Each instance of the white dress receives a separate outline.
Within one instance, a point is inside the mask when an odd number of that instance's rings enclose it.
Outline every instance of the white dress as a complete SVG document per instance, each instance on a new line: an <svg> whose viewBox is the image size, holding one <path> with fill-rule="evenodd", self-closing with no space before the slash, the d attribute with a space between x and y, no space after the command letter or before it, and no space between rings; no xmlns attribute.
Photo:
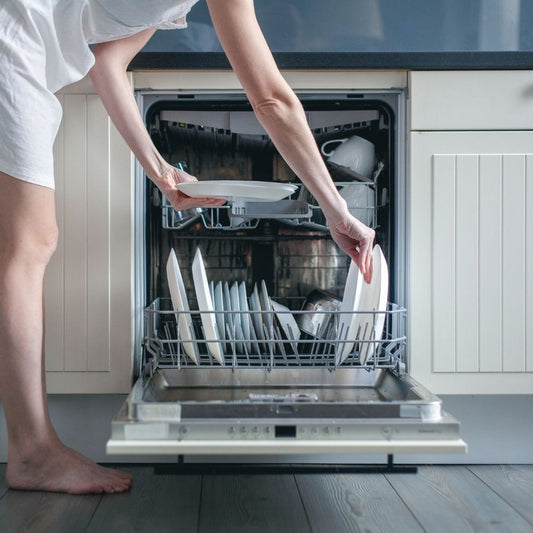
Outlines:
<svg viewBox="0 0 533 533"><path fill-rule="evenodd" d="M0 0L0 171L19 179L54 189L53 164L53 145L62 116L61 107L54 93L63 87L83 78L95 62L89 44L114 40L132 35L148 28L173 29L186 27L185 17L197 0Z"/></svg>

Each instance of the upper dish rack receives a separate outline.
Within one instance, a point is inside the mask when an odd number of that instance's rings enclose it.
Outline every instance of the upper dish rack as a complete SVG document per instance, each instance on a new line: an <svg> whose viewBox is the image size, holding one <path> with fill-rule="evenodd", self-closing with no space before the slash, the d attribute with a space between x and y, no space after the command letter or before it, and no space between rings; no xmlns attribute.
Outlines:
<svg viewBox="0 0 533 533"><path fill-rule="evenodd" d="M166 198L162 199L162 228L172 230L181 230L199 221L203 224L206 229L215 230L243 230L256 229L261 219L277 219L292 226L301 226L320 231L328 231L327 222L315 199L303 185L299 184L296 192L287 200L261 202L251 201L229 201L224 205L219 207L199 208L182 211L175 211ZM383 206L386 201L385 197L378 203L375 184L371 182L336 182L335 185L347 202L349 211L368 226L373 228L377 228L377 208Z"/></svg>
<svg viewBox="0 0 533 533"><path fill-rule="evenodd" d="M216 367L222 366L208 350L208 343L220 343L223 353L223 365L227 368L265 368L269 370L282 367L323 367L333 370L344 367L352 367L373 370L384 368L395 370L399 374L405 373L404 354L406 342L405 329L406 309L389 302L386 311L320 311L327 326L314 336L304 333L297 339L279 321L280 311L260 311L263 322L263 338L258 338L252 327L250 336L244 336L233 327L226 326L225 339L206 337L201 324L201 314L220 314L220 311L201 311L175 312L170 309L170 300L158 298L145 309L146 334L144 342L150 373L159 368ZM349 338L339 326L341 315L351 315L362 314L373 317L370 323L377 320L378 315L385 316L384 337L375 341L367 331L358 331L354 338ZM180 314L189 315L193 325L193 334L186 337L188 343L196 346L198 357L196 364L185 352L177 318ZM283 300L291 310L281 311L295 316L309 314L313 312L293 309L301 306L303 298L290 298ZM258 311L224 311L221 313L252 321L252 315L257 315Z"/></svg>

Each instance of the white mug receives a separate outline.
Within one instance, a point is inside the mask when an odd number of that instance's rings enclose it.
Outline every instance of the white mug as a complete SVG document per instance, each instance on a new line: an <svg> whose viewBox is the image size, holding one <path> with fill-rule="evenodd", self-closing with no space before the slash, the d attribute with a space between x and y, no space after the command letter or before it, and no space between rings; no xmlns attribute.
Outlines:
<svg viewBox="0 0 533 533"><path fill-rule="evenodd" d="M328 162L340 166L345 167L364 179L371 181L375 163L375 147L370 141L358 136L352 136L352 137L340 139L335 139L325 142L321 147L321 153L328 158ZM325 151L327 146L335 143L341 143L338 147L331 151Z"/></svg>

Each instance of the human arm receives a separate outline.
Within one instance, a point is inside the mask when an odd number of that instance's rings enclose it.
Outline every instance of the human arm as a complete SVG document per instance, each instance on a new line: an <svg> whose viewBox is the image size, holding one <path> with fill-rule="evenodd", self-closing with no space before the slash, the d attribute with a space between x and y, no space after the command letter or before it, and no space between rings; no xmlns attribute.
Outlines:
<svg viewBox="0 0 533 533"><path fill-rule="evenodd" d="M255 15L253 0L207 0L212 20L219 39L230 62L245 91L257 117L271 138L281 155L317 200L328 221L332 236L340 247L356 262L368 283L372 275L372 244L376 233L351 215L331 178L317 147L300 102L279 71L261 31Z"/></svg>
<svg viewBox="0 0 533 533"><path fill-rule="evenodd" d="M221 205L225 200L210 198L192 198L177 191L175 185L182 182L196 181L196 178L181 170L177 169L165 161L154 145L141 118L126 72L128 64L154 33L155 29L148 29L126 38L94 45L93 51L96 61L90 72L90 77L98 92L111 119L139 161L148 176L158 187L176 209L186 209L202 205L209 206Z"/></svg>

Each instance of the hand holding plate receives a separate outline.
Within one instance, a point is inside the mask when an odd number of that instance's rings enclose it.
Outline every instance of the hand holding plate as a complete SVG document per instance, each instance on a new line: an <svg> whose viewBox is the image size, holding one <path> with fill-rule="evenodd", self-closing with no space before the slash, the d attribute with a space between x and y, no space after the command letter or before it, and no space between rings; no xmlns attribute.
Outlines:
<svg viewBox="0 0 533 533"><path fill-rule="evenodd" d="M334 223L328 220L330 227L331 236L342 250L350 257L354 260L362 273L366 282L370 283L372 279L373 266L372 253L372 248L375 235L375 231L364 224L353 216L349 214Z"/></svg>
<svg viewBox="0 0 533 533"><path fill-rule="evenodd" d="M215 207L223 205L226 201L225 199L212 197L191 197L176 189L176 185L180 183L193 182L198 182L197 178L180 169L170 166L155 183L176 211L185 210L197 207Z"/></svg>

